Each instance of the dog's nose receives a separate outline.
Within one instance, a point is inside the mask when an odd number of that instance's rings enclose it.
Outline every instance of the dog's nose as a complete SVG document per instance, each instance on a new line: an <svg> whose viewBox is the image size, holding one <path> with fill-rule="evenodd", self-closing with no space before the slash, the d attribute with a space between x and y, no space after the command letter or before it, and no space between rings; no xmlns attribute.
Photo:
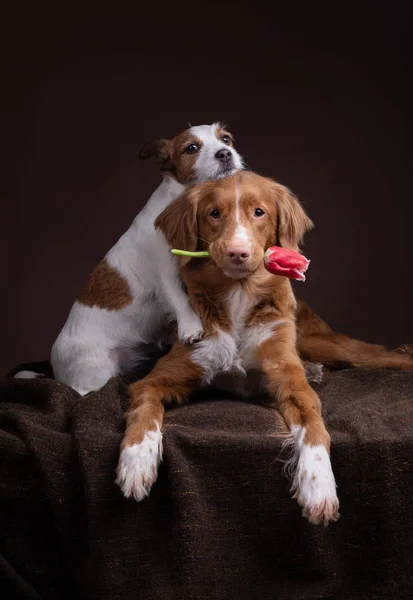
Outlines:
<svg viewBox="0 0 413 600"><path fill-rule="evenodd" d="M231 161L232 157L232 152L228 149L224 149L226 148L219 150L215 155L215 157L219 160L223 162L227 162Z"/></svg>
<svg viewBox="0 0 413 600"><path fill-rule="evenodd" d="M250 256L249 250L245 248L236 246L232 246L227 249L227 255L231 262L235 264L241 264L247 261Z"/></svg>

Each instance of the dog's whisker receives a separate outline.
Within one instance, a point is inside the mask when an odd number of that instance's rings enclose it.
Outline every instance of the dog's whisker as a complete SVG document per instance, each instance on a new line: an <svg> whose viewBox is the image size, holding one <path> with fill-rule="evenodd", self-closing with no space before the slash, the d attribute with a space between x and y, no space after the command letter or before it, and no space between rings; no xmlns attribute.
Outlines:
<svg viewBox="0 0 413 600"><path fill-rule="evenodd" d="M202 237L198 235L199 236L194 236L201 241L203 241L208 244L212 243L212 241Z"/></svg>
<svg viewBox="0 0 413 600"><path fill-rule="evenodd" d="M212 243L212 240L209 240L198 235L192 234L190 234L190 237L197 240L202 241L208 244Z"/></svg>

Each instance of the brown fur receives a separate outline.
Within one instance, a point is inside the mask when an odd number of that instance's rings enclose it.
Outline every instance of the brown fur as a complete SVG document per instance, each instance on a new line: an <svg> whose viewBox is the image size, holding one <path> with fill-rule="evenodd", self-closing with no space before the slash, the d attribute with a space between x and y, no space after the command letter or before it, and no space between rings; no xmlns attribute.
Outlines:
<svg viewBox="0 0 413 600"><path fill-rule="evenodd" d="M382 368L389 369L413 370L413 355L405 349L410 345L404 345L405 352L391 351L382 346L363 342L335 332L303 302L299 301L297 311L298 350L303 359L312 362L318 362L330 368L349 367L368 369Z"/></svg>
<svg viewBox="0 0 413 600"><path fill-rule="evenodd" d="M196 154L188 154L184 152L185 148L193 143L202 148L202 142L188 131L184 131L179 134L170 140L163 138L146 143L141 150L138 157L143 160L155 156L157 159L159 167L162 172L167 172L171 175L178 181L183 184L191 183L194 177L193 168L198 155Z"/></svg>
<svg viewBox="0 0 413 600"><path fill-rule="evenodd" d="M261 186L258 192L256 185L258 175L247 172L239 172L227 178L194 186L173 202L167 208L155 221L155 226L164 231L172 247L193 251L197 250L208 249L215 261L222 261L228 241L233 235L236 227L235 212L231 208L231 200L237 192L237 187L242 186L242 198L241 223L257 240L251 260L256 269L262 261L265 250L270 246L276 244L296 250L305 232L312 227L312 223L294 196L284 187L267 178L259 177ZM253 208L262 208L266 214L260 218L254 218L252 214ZM214 209L220 210L220 218L217 220L210 216ZM225 226L225 237L221 232Z"/></svg>
<svg viewBox="0 0 413 600"><path fill-rule="evenodd" d="M89 306L95 306L109 310L119 310L131 303L133 299L131 293L128 282L117 270L109 265L104 258L92 271L87 281L82 293L78 298L79 303Z"/></svg>
<svg viewBox="0 0 413 600"><path fill-rule="evenodd" d="M168 169L180 183L191 183L194 179L195 174L194 173L193 168L198 157L198 153L192 154L185 153L185 148L191 144L195 144L201 148L203 144L202 141L188 131L185 131L180 134L168 142L167 147L169 158L169 167Z"/></svg>
<svg viewBox="0 0 413 600"><path fill-rule="evenodd" d="M282 415L289 428L298 424L306 428L305 442L310 445L324 445L329 452L330 444L330 438L324 426L321 414L321 405L318 396L308 384L302 364L295 347L294 325L290 323L277 328L276 335L263 343L257 350L261 367L266 379L267 387L274 401L274 405Z"/></svg>
<svg viewBox="0 0 413 600"><path fill-rule="evenodd" d="M290 196L287 190L271 180L251 173L241 172L228 178L195 186L169 205L155 221L155 226L163 231L172 247L193 251L208 249L213 259L182 260L182 274L194 308L201 315L206 335L217 326L225 331L229 330L231 324L228 316L227 297L235 281L223 275L222 270L216 268L217 264L226 269L226 247L234 234L236 226L234 203L238 188L242 188L242 200L240 209L242 225L248 229L256 242L253 246L248 268L252 274L240 280L246 292L252 297L260 298L260 318L252 312L249 324L253 325L256 319L273 319L278 304L282 304L282 296L287 295L289 309L294 310L295 301L290 284L285 278L274 277L266 272L263 266L263 257L265 249L277 241L277 232L291 246L297 247L305 229L312 225L295 198ZM265 210L265 217L254 219L253 212L257 206ZM211 210L220 209L221 218L217 220L210 216ZM291 219L286 218L290 210Z"/></svg>
<svg viewBox="0 0 413 600"><path fill-rule="evenodd" d="M313 228L313 223L304 211L294 195L286 188L274 182L273 186L274 192L277 198L278 212L278 236L277 243L281 246L298 252L304 235L308 231Z"/></svg>
<svg viewBox="0 0 413 600"><path fill-rule="evenodd" d="M130 408L126 415L127 427L121 448L141 442L146 432L155 429L157 424L162 425L164 410L164 405L173 401L178 402L183 402L187 394L202 381L202 369L190 360L190 347L177 342L168 355L161 358L149 375L142 380L129 386Z"/></svg>
<svg viewBox="0 0 413 600"><path fill-rule="evenodd" d="M227 136L230 138L229 142L225 142L227 145L232 146L234 145L234 139L233 135L229 133L226 129L222 127L218 127L215 132L215 134L218 140L222 140L223 136Z"/></svg>

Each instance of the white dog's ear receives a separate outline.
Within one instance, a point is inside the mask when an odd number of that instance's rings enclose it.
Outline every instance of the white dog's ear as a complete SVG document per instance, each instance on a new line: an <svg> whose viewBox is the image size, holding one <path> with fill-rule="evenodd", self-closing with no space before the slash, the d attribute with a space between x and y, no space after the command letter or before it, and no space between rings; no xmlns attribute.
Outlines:
<svg viewBox="0 0 413 600"><path fill-rule="evenodd" d="M196 251L198 242L197 223L197 210L199 193L196 187L185 192L170 204L155 220L155 228L161 230L171 247L176 249L190 251Z"/></svg>
<svg viewBox="0 0 413 600"><path fill-rule="evenodd" d="M145 160L155 155L157 159L161 161L167 161L169 158L168 144L169 140L162 138L145 143L141 149L139 153L139 159Z"/></svg>

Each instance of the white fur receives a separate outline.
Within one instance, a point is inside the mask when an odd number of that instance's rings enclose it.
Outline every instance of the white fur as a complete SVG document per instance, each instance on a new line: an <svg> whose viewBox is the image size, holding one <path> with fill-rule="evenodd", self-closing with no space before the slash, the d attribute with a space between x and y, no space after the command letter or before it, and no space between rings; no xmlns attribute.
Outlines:
<svg viewBox="0 0 413 600"><path fill-rule="evenodd" d="M120 486L125 497L133 497L136 501L141 501L148 495L153 484L156 481L159 464L162 458L162 434L158 423L155 431L151 430L147 431L142 442L125 448L121 452L117 469L117 476L116 483Z"/></svg>
<svg viewBox="0 0 413 600"><path fill-rule="evenodd" d="M303 509L302 513L311 523L318 524L322 523L326 524L332 520L337 520L338 516L339 502L337 497L335 480L328 452L324 445L311 446L304 441L306 432L305 428L295 424L291 429L294 449L292 458L288 467L294 471L294 475L291 490L298 503Z"/></svg>
<svg viewBox="0 0 413 600"><path fill-rule="evenodd" d="M229 311L232 323L231 333L237 345L237 358L240 369L245 370L258 368L258 364L256 360L256 352L258 347L265 341L273 337L277 328L284 323L289 322L285 319L278 319L272 322L259 324L248 328L245 327L245 322L254 304L254 299L249 297L240 285L232 289L228 296Z"/></svg>
<svg viewBox="0 0 413 600"><path fill-rule="evenodd" d="M33 371L24 370L17 372L14 376L14 378L25 379L30 379L39 377L43 377L43 375L35 372Z"/></svg>
<svg viewBox="0 0 413 600"><path fill-rule="evenodd" d="M237 350L236 342L232 334L219 330L213 337L206 338L197 343L195 349L191 355L191 360L200 366L204 372L204 383L210 383L215 376L219 373L231 371L236 366Z"/></svg>
<svg viewBox="0 0 413 600"><path fill-rule="evenodd" d="M237 285L230 292L227 299L230 317L232 322L232 330L233 334L237 339L241 335L245 327L245 320L254 303L252 298L243 290L241 286ZM249 330L248 335L249 337Z"/></svg>
<svg viewBox="0 0 413 600"><path fill-rule="evenodd" d="M257 347L275 334L277 327L288 321L284 319L279 319L272 322L251 327L246 327L245 322L254 304L254 300L245 293L240 285L231 290L227 299L232 326L230 332L219 330L215 335L197 343L194 351L191 355L191 360L203 368L204 372L204 383L210 383L217 374L232 372L245 375L247 370L259 368L256 358Z"/></svg>
<svg viewBox="0 0 413 600"><path fill-rule="evenodd" d="M220 127L220 123L215 123L211 126L205 125L191 127L189 131L203 142L203 146L195 164L195 169L198 174L197 183L223 177L230 173L223 171L223 165L217 161L215 155L220 150L229 148L228 146L216 137L216 129ZM232 148L234 172L242 169L243 165L240 155Z"/></svg>
<svg viewBox="0 0 413 600"><path fill-rule="evenodd" d="M56 379L71 386L82 395L102 387L109 379L122 371L122 360L129 351L132 355L137 344L163 341L168 321L177 321L179 339L185 343L192 343L202 337L203 329L200 318L192 309L179 277L178 262L172 254L163 234L155 230L153 223L157 216L176 198L185 190L185 186L167 175L152 195L145 207L135 219L129 229L106 255L105 259L127 279L134 301L121 310L110 311L96 307L89 307L75 301L67 320L52 349L51 360ZM217 151L227 146L214 135L219 124L192 127L191 131L203 144L195 164L196 183L223 176L222 165L215 156ZM242 167L242 159L232 147L234 172Z"/></svg>
<svg viewBox="0 0 413 600"><path fill-rule="evenodd" d="M233 371L241 372L245 375L245 371L239 350L244 340L248 339L250 330L245 330L245 319L253 304L252 299L242 290L241 286L236 286L228 295L227 301L229 308L229 313L232 323L231 332L225 332L219 329L214 336L201 341L196 344L196 348L191 356L191 360L203 368L204 372L204 383L210 383L216 375Z"/></svg>
<svg viewBox="0 0 413 600"><path fill-rule="evenodd" d="M250 236L246 228L246 227L241 224L238 224L236 228L234 233L234 237L232 241L235 245L243 246L244 245L249 248L251 247L252 243Z"/></svg>
<svg viewBox="0 0 413 600"><path fill-rule="evenodd" d="M276 333L277 328L288 321L285 319L278 319L272 322L260 324L252 327L248 329L248 335L243 338L240 345L239 352L242 364L245 369L255 369L259 367L256 356L257 348L263 344L267 340L274 336Z"/></svg>
<svg viewBox="0 0 413 600"><path fill-rule="evenodd" d="M242 224L240 214L240 195L238 185L236 185L236 227L233 238L230 243L235 245L243 246L250 248L252 245L252 240L250 235L246 227Z"/></svg>

